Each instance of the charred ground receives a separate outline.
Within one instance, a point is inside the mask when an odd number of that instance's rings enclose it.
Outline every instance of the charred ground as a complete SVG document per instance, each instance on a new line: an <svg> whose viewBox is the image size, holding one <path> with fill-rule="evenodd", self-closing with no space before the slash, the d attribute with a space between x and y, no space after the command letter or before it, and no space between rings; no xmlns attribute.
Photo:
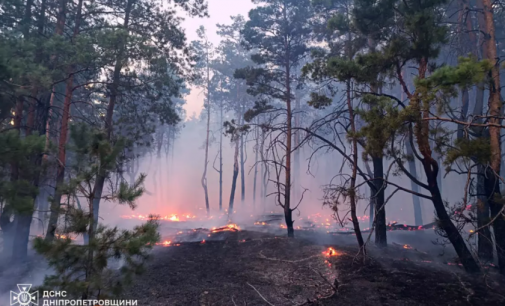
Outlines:
<svg viewBox="0 0 505 306"><path fill-rule="evenodd" d="M296 239L291 239L269 233L244 230L215 233L204 241L184 242L177 246L155 248L152 260L145 272L128 291L126 298L138 299L139 305L157 306L162 305L231 305L435 305L504 305L505 297L499 290L505 282L495 275L493 266L487 269L483 276L466 275L458 264L449 265L429 252L407 248L400 244L391 244L387 250L379 250L369 244L369 261L365 264L356 260L357 247L352 246L352 237L335 236L300 231ZM332 246L337 252L337 256L328 256L322 253ZM429 240L430 234L422 236L419 240Z"/></svg>

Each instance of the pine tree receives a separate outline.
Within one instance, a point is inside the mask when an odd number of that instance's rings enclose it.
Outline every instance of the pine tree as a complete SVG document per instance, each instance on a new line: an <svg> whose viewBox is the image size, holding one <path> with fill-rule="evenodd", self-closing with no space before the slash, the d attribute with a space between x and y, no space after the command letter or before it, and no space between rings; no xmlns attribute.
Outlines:
<svg viewBox="0 0 505 306"><path fill-rule="evenodd" d="M283 208L289 238L294 236L292 212L295 206L292 202L291 191L292 176L291 178L291 157L293 149L292 142L293 133L292 124L293 116L292 112L294 95L295 69L308 52L307 43L310 37L311 30L307 21L312 16L310 1L306 0L257 0L253 3L261 5L249 12L249 19L244 28L243 32L246 48L258 50L251 58L258 66L237 70L234 76L246 80L248 87L248 93L255 96L264 95L284 102L286 107L282 110L286 117L284 127L277 131L283 134L285 138L284 155L280 164L285 177L284 182L276 181L278 192L278 202Z"/></svg>

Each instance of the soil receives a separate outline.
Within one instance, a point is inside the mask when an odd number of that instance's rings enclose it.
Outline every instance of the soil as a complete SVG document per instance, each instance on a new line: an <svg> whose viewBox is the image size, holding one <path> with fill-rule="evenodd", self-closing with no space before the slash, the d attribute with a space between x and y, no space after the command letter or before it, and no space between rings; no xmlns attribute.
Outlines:
<svg viewBox="0 0 505 306"><path fill-rule="evenodd" d="M327 235L322 239L311 234L302 234L293 239L262 232L245 230L211 234L203 232L193 233L193 242L184 242L177 246L157 246L153 252L153 257L144 274L138 277L123 298L138 300L138 305L147 306L206 306L273 305L277 306L320 305L402 305L505 305L504 279L496 275L495 268L491 266L480 276L466 274L458 264L448 265L432 255L401 244L392 244L385 250L376 249L371 242L365 264L355 256L358 250L351 241L344 243L339 236L333 239ZM322 253L333 247L337 254L331 257ZM209 239L202 242L202 237Z"/></svg>

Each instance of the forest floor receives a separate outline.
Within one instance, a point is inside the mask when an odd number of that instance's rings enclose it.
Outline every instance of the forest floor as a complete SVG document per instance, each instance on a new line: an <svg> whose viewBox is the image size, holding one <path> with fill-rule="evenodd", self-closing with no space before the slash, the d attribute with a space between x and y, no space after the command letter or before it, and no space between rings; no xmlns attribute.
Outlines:
<svg viewBox="0 0 505 306"><path fill-rule="evenodd" d="M157 246L153 253L154 258L147 267L145 273L139 277L124 297L138 300L138 306L196 306L311 305L402 305L505 305L504 279L496 275L493 267L487 268L483 276L472 276L465 274L460 266L437 258L428 252L419 251L412 247L393 243L385 250L379 250L370 243L368 263L364 264L356 259L357 248L352 243L353 236L331 238L331 235L311 234L298 231L296 239L289 239L279 235L245 230L236 232L223 232L215 234L208 240L182 243L178 246ZM337 254L333 256L322 254L333 246ZM415 233L408 233L411 239Z"/></svg>

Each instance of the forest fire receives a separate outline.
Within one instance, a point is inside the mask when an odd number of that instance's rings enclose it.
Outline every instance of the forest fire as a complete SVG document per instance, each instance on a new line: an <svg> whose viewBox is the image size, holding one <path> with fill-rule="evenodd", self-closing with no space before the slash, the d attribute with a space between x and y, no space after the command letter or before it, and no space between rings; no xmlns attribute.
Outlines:
<svg viewBox="0 0 505 306"><path fill-rule="evenodd" d="M190 219L194 219L198 218L194 215L190 214L180 214L182 215L176 214L171 214L169 215L159 216L159 220L169 221L174 222L187 221ZM121 218L124 219L133 219L144 220L148 220L150 219L150 215L144 215L138 214L140 215L131 214L133 215L122 215Z"/></svg>
<svg viewBox="0 0 505 306"><path fill-rule="evenodd" d="M176 246L180 246L180 243L174 243L170 240L165 240L165 241L158 243L157 243L154 245L166 247Z"/></svg>
<svg viewBox="0 0 505 306"><path fill-rule="evenodd" d="M63 235L55 234L55 237L59 239L65 239L76 240L76 238L65 235Z"/></svg>
<svg viewBox="0 0 505 306"><path fill-rule="evenodd" d="M403 246L404 249L413 249L413 247L409 246L411 245L405 244Z"/></svg>
<svg viewBox="0 0 505 306"><path fill-rule="evenodd" d="M323 256L324 255L327 257L337 256L338 254L334 248L330 247L325 251L323 252Z"/></svg>
<svg viewBox="0 0 505 306"><path fill-rule="evenodd" d="M240 231L240 227L236 224L228 224L228 225L218 228L213 228L211 232L212 233L222 232L229 231Z"/></svg>

